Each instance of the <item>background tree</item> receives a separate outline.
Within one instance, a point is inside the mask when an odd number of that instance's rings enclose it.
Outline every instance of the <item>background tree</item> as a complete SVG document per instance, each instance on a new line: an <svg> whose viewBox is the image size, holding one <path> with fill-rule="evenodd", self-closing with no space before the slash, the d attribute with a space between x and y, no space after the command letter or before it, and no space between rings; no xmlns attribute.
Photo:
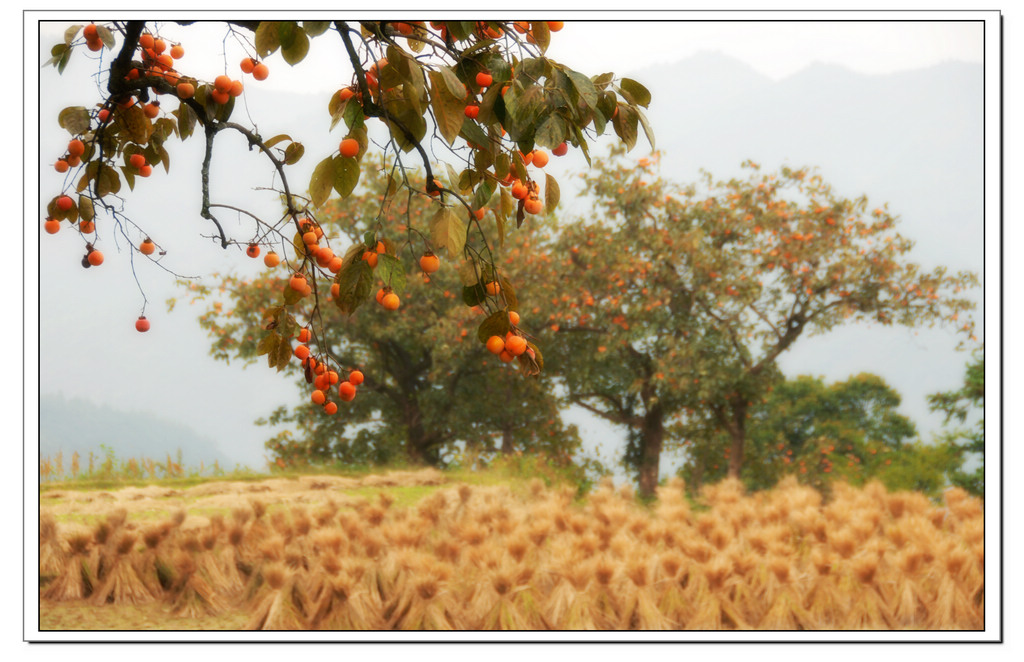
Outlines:
<svg viewBox="0 0 1024 662"><path fill-rule="evenodd" d="M485 233L474 213L502 190L498 221L502 231L558 203L558 183L542 170L548 154L579 148L588 159L588 142L610 129L630 148L636 143L639 125L651 137L643 112L651 97L641 84L607 73L591 78L543 55L562 22L423 21L225 21L225 72L207 81L182 67L188 21L153 24L135 20L69 26L47 62L63 73L71 57L83 52L112 51L113 58L96 57L99 103L65 108L56 119L71 136L67 151L53 165L65 177L61 191L46 203L46 231L53 233L70 223L83 236L85 268L103 264L102 243L120 235L143 256L168 269L158 227L131 220L124 197L139 177L151 177L157 165L169 171L171 138L205 141L201 172L202 204L196 212L211 223L214 241L254 256L272 246L306 286L278 291L280 305L294 317L301 300L311 300L300 318L320 336L321 305L333 284L342 286L332 301L347 315L369 300L371 275L356 258L330 269L313 258L313 252L343 238L322 234L318 208L335 195L346 199L369 169L381 167L382 159L366 159L370 153L387 156L391 169L386 196L416 196L432 201L432 211L417 229L407 224L406 246L422 239L433 251L470 263L477 274L496 280L501 277ZM351 83L324 102L332 129L343 124L345 133L336 151L314 155L320 159L307 186L297 189L288 169L306 156L306 148L286 134L262 137L253 122L239 119L234 106L251 78L257 85L281 64L318 66L305 61L312 39L334 39L337 51L330 63L346 62L352 71ZM236 133L265 158L284 212L227 205L217 202L217 182L211 181L210 168L219 136ZM452 165L437 173L425 149L444 145ZM475 303L489 312L513 310L505 297L488 296ZM226 213L246 220L235 233L218 216ZM408 175L410 167L422 168L426 175L413 186ZM384 228L378 215L365 244L375 247L374 233ZM404 262L390 264L394 279L406 278ZM138 330L148 329L144 298ZM315 242L297 240L310 231L317 234Z"/></svg>
<svg viewBox="0 0 1024 662"><path fill-rule="evenodd" d="M934 494L946 484L952 456L944 446L925 444L918 440L914 424L898 412L901 398L883 379L875 375L864 373L826 386L821 378L801 376L776 383L764 398L751 407L745 460L740 476L749 489L771 489L786 475L794 475L802 482L824 490L836 479L858 486L872 479L880 480L890 489L912 489ZM705 482L714 482L725 477L731 450L730 438L721 429L710 429L710 436L687 444L692 450L680 472L695 489Z"/></svg>
<svg viewBox="0 0 1024 662"><path fill-rule="evenodd" d="M288 309L276 304L277 292L293 278L291 269L273 266L257 278L224 277L219 287L202 288L190 284L190 295L209 302L199 321L213 337L213 352L216 358L254 363L263 355L271 366L295 374L310 401L305 407L280 407L266 422L290 426L267 442L267 449L283 462L308 461L383 464L397 460L438 466L455 451L457 442L486 456L517 451L542 451L561 462L569 463L581 442L574 427L564 427L548 378L523 379L519 372L477 344L482 308L449 305L464 292L457 270L446 263L430 274L408 264L409 279L401 278L393 263L400 261L386 247L395 245L390 236L377 235L385 252L362 250L360 261L373 276L375 292L390 288L401 297L400 309L391 311L378 304L362 307L349 316L333 306L322 306L316 311L319 334L302 327ZM400 233L422 222L432 204L417 196L396 196L380 202L391 179L381 174L370 174L359 191L343 202L332 202L321 212L321 228L334 236L347 237L351 245L364 248L363 236L376 221ZM354 385L357 396L345 403L339 401L353 370L358 370L364 381ZM498 244L519 251L534 228ZM293 358L300 347L308 348L309 355L300 363ZM260 333L272 326L277 341L270 342ZM515 276L522 269L509 260L505 269ZM418 253L410 246L404 259L413 262Z"/></svg>
<svg viewBox="0 0 1024 662"><path fill-rule="evenodd" d="M961 427L945 432L942 436L942 442L951 446L955 451L959 466L952 472L951 479L952 483L980 497L984 497L984 347L975 350L971 362L967 365L964 383L960 389L932 394L928 397L930 410L944 412L947 426L954 419L963 425L969 416L977 414L981 415L970 428ZM962 470L962 464L969 460L974 460L979 463L971 472Z"/></svg>
<svg viewBox="0 0 1024 662"><path fill-rule="evenodd" d="M858 321L911 326L956 323L958 331L970 337L974 322L958 319L974 305L959 293L978 282L974 273L948 274L944 267L927 272L905 259L913 243L892 231L899 219L882 208L871 209L865 196L853 199L836 196L820 176L805 169L781 168L777 173L762 174L756 164L747 162L748 178L717 182L708 174L700 184L680 187L657 175L657 159L627 160L620 149L583 176L586 194L594 197L596 212L576 224L563 225L557 246L559 277L546 292L563 306L550 327L566 340L550 363L565 379L572 401L633 431L637 440L641 492L652 490L662 449L716 428L729 436L728 476L741 475L751 408L778 378L775 360L806 332L824 333L838 325Z"/></svg>

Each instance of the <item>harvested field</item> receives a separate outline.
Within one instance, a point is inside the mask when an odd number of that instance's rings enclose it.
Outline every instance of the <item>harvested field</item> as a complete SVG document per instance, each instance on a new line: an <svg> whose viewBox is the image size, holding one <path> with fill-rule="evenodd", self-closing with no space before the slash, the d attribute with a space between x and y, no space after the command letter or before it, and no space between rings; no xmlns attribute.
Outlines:
<svg viewBox="0 0 1024 662"><path fill-rule="evenodd" d="M580 503L573 488L547 488L539 479L523 486L448 484L440 472L408 472L356 479L315 476L250 483L213 482L187 489L131 488L107 493L43 492L40 538L40 629L480 630L485 629L570 630L668 629L711 630L983 629L984 625L983 504L959 489L949 490L940 508L916 493L889 493L878 483L859 489L837 485L830 501L791 480L750 496L731 481L703 489L700 510L692 508L678 480L660 489L655 504L638 504L630 489L605 484Z"/></svg>

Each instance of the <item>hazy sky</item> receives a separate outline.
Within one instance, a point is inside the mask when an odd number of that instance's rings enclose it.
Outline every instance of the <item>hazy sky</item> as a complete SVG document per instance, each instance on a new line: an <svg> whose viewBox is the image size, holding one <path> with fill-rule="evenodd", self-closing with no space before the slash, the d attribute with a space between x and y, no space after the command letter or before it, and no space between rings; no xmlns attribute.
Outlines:
<svg viewBox="0 0 1024 662"><path fill-rule="evenodd" d="M121 238L120 253L111 234L104 236L109 261L100 269L80 269L81 241L73 232L43 237L44 269L39 282L42 311L38 338L45 350L40 357L40 390L100 401L122 408L148 411L192 423L228 448L243 448L245 457L259 459L266 431L251 424L274 406L299 399L293 384L259 365L244 372L205 357L209 343L185 307L167 315L164 299L180 294L172 275L143 263L133 275ZM961 22L691 22L666 19L692 16L668 13L643 16L657 22L606 21L580 25L570 21L554 40L548 56L591 74L612 71L626 73L654 64L675 62L700 51L717 51L741 60L760 72L778 80L816 62L838 64L862 73L889 73L933 65L947 60L982 61L982 26L963 13L953 16ZM158 169L150 180L140 180L125 209L135 218L161 221L173 260L168 262L179 275L206 275L215 270L256 268L236 251L223 252L208 242L195 243L195 236L212 230L198 215L197 141L172 146L170 176ZM26 76L41 80L39 117L42 124L37 162L30 142L28 162L39 174L43 202L62 184L51 165L69 138L55 123L56 112L68 105L91 105L99 96L88 75L97 65L79 57L60 78L52 68L38 68L68 23L105 18L93 14L43 26L39 50L27 53ZM317 93L316 102L326 110L326 96L350 80L351 73L339 57L336 39L313 39L308 61L290 69L277 54L269 59L271 77L260 83L247 79L247 101L256 121L268 121L258 112L260 95L273 92ZM235 76L244 50L222 25L208 24L184 29L169 24L166 36L181 38L187 49L180 68L207 80L225 71ZM250 188L228 190L245 170L244 150L237 144L238 162L216 161L215 181L224 197L254 204ZM314 164L336 146L306 141L307 156L295 170L302 189ZM41 208L29 203L26 253L32 275ZM148 334L137 334L132 326L144 303L135 277L148 298L146 312L155 322ZM313 62L339 62L337 68L306 66ZM34 346L29 338L29 365L33 365ZM613 464L616 451L603 458ZM29 85L27 103L35 98ZM31 46L34 24L27 31ZM26 297L36 298L31 285ZM29 301L28 319L35 318Z"/></svg>

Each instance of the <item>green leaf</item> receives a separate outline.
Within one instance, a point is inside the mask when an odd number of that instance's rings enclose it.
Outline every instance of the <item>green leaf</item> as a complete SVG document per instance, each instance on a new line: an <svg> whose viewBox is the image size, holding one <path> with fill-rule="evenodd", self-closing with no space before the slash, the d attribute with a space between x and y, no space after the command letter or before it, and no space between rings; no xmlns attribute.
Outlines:
<svg viewBox="0 0 1024 662"><path fill-rule="evenodd" d="M566 68L565 72L571 81L580 97L588 107L592 110L596 109L598 101L598 94L593 82L586 76L576 71Z"/></svg>
<svg viewBox="0 0 1024 662"><path fill-rule="evenodd" d="M268 149L284 141L292 142L293 140L289 135L285 134L280 134L271 138L264 142L264 144ZM337 99L337 94L333 96Z"/></svg>
<svg viewBox="0 0 1024 662"><path fill-rule="evenodd" d="M279 372L287 367L293 355L293 349L289 341L281 341L276 348L276 354L268 354L268 361L269 367L276 367Z"/></svg>
<svg viewBox="0 0 1024 662"><path fill-rule="evenodd" d="M431 83L431 104L437 124L438 129L445 140L449 145L453 144L463 125L464 115L464 102L449 93L439 73L434 71L428 72Z"/></svg>
<svg viewBox="0 0 1024 662"><path fill-rule="evenodd" d="M628 94L627 99L635 105L639 105L647 108L651 100L651 95L648 89L640 83L632 79L624 78L620 82L620 91Z"/></svg>
<svg viewBox="0 0 1024 662"><path fill-rule="evenodd" d="M83 29L84 25L82 24L77 24L69 26L65 31L64 34L64 43L69 46L70 46L79 32Z"/></svg>
<svg viewBox="0 0 1024 662"><path fill-rule="evenodd" d="M58 121L59 125L73 135L81 134L87 131L90 125L90 116L88 110L81 106L67 107L61 111L58 117Z"/></svg>
<svg viewBox="0 0 1024 662"><path fill-rule="evenodd" d="M261 59L268 56L277 50L281 46L278 28L278 22L272 21L265 21L260 23L255 32L255 45L257 54Z"/></svg>
<svg viewBox="0 0 1024 662"><path fill-rule="evenodd" d="M502 180L509 174L511 167L511 163L507 153L503 151L496 156L494 163L495 175L497 179Z"/></svg>
<svg viewBox="0 0 1024 662"><path fill-rule="evenodd" d="M604 90L614 79L614 73L608 72L591 78L592 83L597 90Z"/></svg>
<svg viewBox="0 0 1024 662"><path fill-rule="evenodd" d="M545 198L545 211L550 214L556 207L560 198L560 190L557 182L553 176L546 173Z"/></svg>
<svg viewBox="0 0 1024 662"><path fill-rule="evenodd" d="M455 258L459 256L464 249L468 227L467 222L461 218L449 207L441 207L430 221L431 242L437 249L446 248L450 257Z"/></svg>
<svg viewBox="0 0 1024 662"><path fill-rule="evenodd" d="M534 38L543 53L546 51L550 43L550 30L546 21L533 21L531 24L532 33Z"/></svg>
<svg viewBox="0 0 1024 662"><path fill-rule="evenodd" d="M638 119L637 112L633 107L623 104L619 105L619 111L612 121L615 132L622 140L625 144L627 151L631 150L635 145L638 136L637 129L637 123Z"/></svg>
<svg viewBox="0 0 1024 662"><path fill-rule="evenodd" d="M291 33L291 38L287 44L283 39L282 44L281 53L283 58L289 65L293 66L303 60L309 52L309 40L305 32L295 28Z"/></svg>
<svg viewBox="0 0 1024 662"><path fill-rule="evenodd" d="M294 143L289 144L285 151L284 162L287 165L292 165L300 160L304 153L304 146L300 143L292 142Z"/></svg>
<svg viewBox="0 0 1024 662"><path fill-rule="evenodd" d="M452 69L444 65L439 65L437 69L448 92L451 96L461 101L466 99L468 93L467 92L464 84Z"/></svg>
<svg viewBox="0 0 1024 662"><path fill-rule="evenodd" d="M59 74L62 74L68 63L70 58L71 53L73 49L71 47L64 51L64 52L56 66Z"/></svg>
<svg viewBox="0 0 1024 662"><path fill-rule="evenodd" d="M96 193L98 197L103 197L109 194L119 192L120 188L120 177L117 171L112 167L95 161L91 161L87 166L78 186L78 192L85 190L91 180L96 180Z"/></svg>
<svg viewBox="0 0 1024 662"><path fill-rule="evenodd" d="M528 179L528 175L524 161L520 153L515 153L513 156L512 165L513 171L516 177L525 183Z"/></svg>
<svg viewBox="0 0 1024 662"><path fill-rule="evenodd" d="M489 150L490 144L487 136L477 123L467 118L463 114L462 118L463 122L460 128L460 135L469 142L485 150Z"/></svg>
<svg viewBox="0 0 1024 662"><path fill-rule="evenodd" d="M405 267L403 262L395 256L386 253L378 256L378 260L377 269L379 278L393 289L395 293L401 296L405 290L407 282L407 277Z"/></svg>
<svg viewBox="0 0 1024 662"><path fill-rule="evenodd" d="M158 156L157 162L163 165L165 173L169 173L169 154L163 146L164 145L156 143L156 141L152 141L151 143Z"/></svg>
<svg viewBox="0 0 1024 662"><path fill-rule="evenodd" d="M51 49L51 58L45 62L43 66L52 65L57 68L59 72L62 72L63 68L60 64L63 60L65 63L67 59L67 55L72 49L69 45L62 43L54 45Z"/></svg>
<svg viewBox="0 0 1024 662"><path fill-rule="evenodd" d="M556 148L566 139L567 129L564 119L556 113L552 113L542 120L535 133L534 140L536 144L552 149Z"/></svg>
<svg viewBox="0 0 1024 662"><path fill-rule="evenodd" d="M512 196L508 188L509 187L501 187L500 208L503 215L507 217L515 213L516 209L516 200Z"/></svg>
<svg viewBox="0 0 1024 662"><path fill-rule="evenodd" d="M141 145L147 144L151 135L153 130L153 126L142 110L140 106L137 104L114 114L115 120L114 122L117 127L124 132L131 141Z"/></svg>
<svg viewBox="0 0 1024 662"><path fill-rule="evenodd" d="M445 23L453 38L458 41L463 41L473 34L475 27L475 21L449 21Z"/></svg>
<svg viewBox="0 0 1024 662"><path fill-rule="evenodd" d="M334 166L332 157L328 156L317 165L312 175L309 187L310 196L314 206L319 207L323 205L329 197L334 185Z"/></svg>
<svg viewBox="0 0 1024 662"><path fill-rule="evenodd" d="M330 25L330 21L302 21L302 27L305 33L310 37L315 37L321 35L329 29Z"/></svg>
<svg viewBox="0 0 1024 662"><path fill-rule="evenodd" d="M368 299L371 293L374 280L373 269L364 260L355 260L340 270L334 281L339 285L339 294L335 301L340 310L347 314L351 314L364 302Z"/></svg>
<svg viewBox="0 0 1024 662"><path fill-rule="evenodd" d="M359 161L354 158L348 158L339 156L333 158L333 168L334 172L333 187L339 194L343 198L348 197L352 192L358 183L361 172Z"/></svg>
<svg viewBox="0 0 1024 662"><path fill-rule="evenodd" d="M294 305L303 299L304 295L300 292L289 287L286 287L284 291L284 301L286 305Z"/></svg>
<svg viewBox="0 0 1024 662"><path fill-rule="evenodd" d="M486 343L489 338L493 336L498 336L503 339L511 329L508 313L504 310L498 310L483 320L478 328L478 338L481 343Z"/></svg>
<svg viewBox="0 0 1024 662"><path fill-rule="evenodd" d="M171 112L177 116L177 129L179 137L183 140L191 136L198 119L198 116L192 108L186 104L181 104L177 110Z"/></svg>
<svg viewBox="0 0 1024 662"><path fill-rule="evenodd" d="M543 88L538 85L531 85L518 93L513 87L507 92L504 101L507 119L506 128L513 140L520 140L520 135L527 131L540 116L545 109Z"/></svg>
<svg viewBox="0 0 1024 662"><path fill-rule="evenodd" d="M80 217L84 220L89 221L93 220L95 217L95 211L92 199L84 196L79 198L78 208Z"/></svg>
<svg viewBox="0 0 1024 662"><path fill-rule="evenodd" d="M462 299L465 305L471 307L480 305L488 296L483 285L478 282L472 286L467 286L463 287Z"/></svg>
<svg viewBox="0 0 1024 662"><path fill-rule="evenodd" d="M576 125L572 125L572 129L576 136L578 144L587 162L588 166L592 166L588 144L581 128Z"/></svg>
<svg viewBox="0 0 1024 662"><path fill-rule="evenodd" d="M472 205L474 209L482 209L488 205L494 193L494 186L488 181L483 181L477 188L474 195Z"/></svg>
<svg viewBox="0 0 1024 662"><path fill-rule="evenodd" d="M115 38L110 29L103 25L97 24L97 33L104 45L108 50L112 50L115 45Z"/></svg>
<svg viewBox="0 0 1024 662"><path fill-rule="evenodd" d="M460 177L451 164L445 162L446 175L448 180L449 188L452 190L459 190Z"/></svg>
<svg viewBox="0 0 1024 662"><path fill-rule="evenodd" d="M501 290L500 294L503 296L507 305L510 310L517 311L519 307L516 292L510 281L506 278L502 276L498 280Z"/></svg>
<svg viewBox="0 0 1024 662"><path fill-rule="evenodd" d="M351 130L355 130L364 126L364 115L362 106L359 103L355 102L354 97L344 104L343 115L346 125Z"/></svg>
<svg viewBox="0 0 1024 662"><path fill-rule="evenodd" d="M529 374L538 374L539 371L543 371L544 363L543 357L537 345L531 342L527 342L527 348L533 350L535 358L531 360L528 354L525 352L518 357L519 365ZM530 364L535 363L536 369Z"/></svg>
<svg viewBox="0 0 1024 662"><path fill-rule="evenodd" d="M641 125L650 144L652 151L656 149L655 144L655 140L653 132L644 113L638 109L636 109L637 116Z"/></svg>
<svg viewBox="0 0 1024 662"><path fill-rule="evenodd" d="M278 346L281 341L281 338L276 331L271 331L261 339L257 346L257 356L261 356L266 354L270 354L276 356Z"/></svg>

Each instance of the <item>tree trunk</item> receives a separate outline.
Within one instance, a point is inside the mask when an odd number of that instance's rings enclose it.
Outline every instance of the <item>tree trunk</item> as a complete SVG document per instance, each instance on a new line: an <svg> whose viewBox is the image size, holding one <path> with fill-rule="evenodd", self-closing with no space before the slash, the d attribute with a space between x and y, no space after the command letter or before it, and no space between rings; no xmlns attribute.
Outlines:
<svg viewBox="0 0 1024 662"><path fill-rule="evenodd" d="M407 455L411 463L421 465L437 466L440 462L440 457L435 442L435 436L427 433L422 423L422 416L418 406L415 402L410 402L405 405L403 415L406 431L406 447Z"/></svg>
<svg viewBox="0 0 1024 662"><path fill-rule="evenodd" d="M502 436L501 453L504 455L511 455L514 451L513 430L511 426L506 426L502 431Z"/></svg>
<svg viewBox="0 0 1024 662"><path fill-rule="evenodd" d="M743 460L745 440L745 431L746 409L745 403L733 406L733 420L728 429L730 434L731 441L728 474L730 478L739 478Z"/></svg>
<svg viewBox="0 0 1024 662"><path fill-rule="evenodd" d="M639 473L639 496L643 498L653 497L658 484L660 467L660 455L662 450L664 438L664 427L660 407L656 407L644 416L640 442L642 446Z"/></svg>

